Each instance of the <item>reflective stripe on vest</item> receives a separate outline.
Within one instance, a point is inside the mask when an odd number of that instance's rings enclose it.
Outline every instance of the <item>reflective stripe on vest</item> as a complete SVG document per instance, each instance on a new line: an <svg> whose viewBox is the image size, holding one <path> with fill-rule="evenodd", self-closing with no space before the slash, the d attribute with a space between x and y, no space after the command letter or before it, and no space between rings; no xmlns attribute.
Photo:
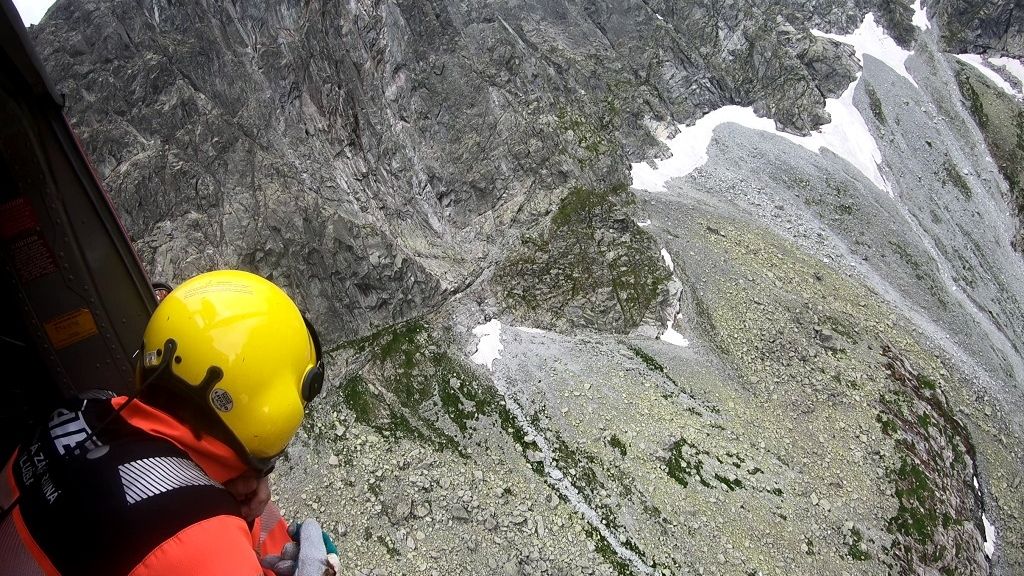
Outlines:
<svg viewBox="0 0 1024 576"><path fill-rule="evenodd" d="M111 401L91 401L56 411L49 427L42 429L31 443L26 443L7 464L0 479L0 497L8 504L18 498L13 511L0 526L0 576L19 574L58 574L57 569L66 574L129 574L158 549L166 553L187 529L202 524L212 530L226 522L205 523L211 518L236 519L246 538L224 541L248 554L244 559L258 566L237 501L195 461L188 449L195 449L203 459L214 457L218 450L200 444L183 425L173 430L174 421L162 415L154 419L162 430L175 435L173 440L134 425L118 415ZM98 431L95 436L70 444L64 440L77 434L79 428ZM191 544L200 548L210 543L195 540L193 529ZM178 550L176 557L188 557L189 550ZM137 402L140 412L154 411Z"/></svg>

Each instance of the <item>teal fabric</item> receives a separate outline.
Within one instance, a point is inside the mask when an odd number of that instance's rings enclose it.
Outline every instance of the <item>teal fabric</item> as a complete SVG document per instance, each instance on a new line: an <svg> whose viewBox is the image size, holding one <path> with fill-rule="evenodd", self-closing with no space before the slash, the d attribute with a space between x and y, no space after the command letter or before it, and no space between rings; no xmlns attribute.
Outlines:
<svg viewBox="0 0 1024 576"><path fill-rule="evenodd" d="M322 536L325 547L328 554L338 554L338 551L336 545L326 531L322 531Z"/></svg>

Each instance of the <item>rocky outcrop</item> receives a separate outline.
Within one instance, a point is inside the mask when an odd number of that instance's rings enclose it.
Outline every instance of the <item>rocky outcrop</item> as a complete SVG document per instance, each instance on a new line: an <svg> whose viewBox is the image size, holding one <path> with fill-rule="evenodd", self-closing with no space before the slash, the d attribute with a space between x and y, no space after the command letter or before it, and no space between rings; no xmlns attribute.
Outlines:
<svg viewBox="0 0 1024 576"><path fill-rule="evenodd" d="M425 312L478 276L498 238L543 220L545 212L574 187L601 188L626 180L627 161L649 156L658 145L646 127L649 120L686 122L725 104L751 105L790 132L804 133L829 120L823 101L848 85L859 66L848 47L809 35L803 8L742 2L673 5L627 0L549 5L522 2L460 5L442 1L366 3L100 1L64 0L31 32L47 67L66 96L69 113L154 277L176 281L209 266L243 266L274 277L292 290L323 326L328 339L351 337ZM859 19L856 8L832 7L825 18Z"/></svg>
<svg viewBox="0 0 1024 576"><path fill-rule="evenodd" d="M894 538L892 549L894 571L901 573L920 573L926 566L939 571L965 570L973 574L988 574L989 566L977 552L977 542L985 539L980 496L972 486L975 481L975 449L967 429L956 417L942 390L948 388L929 376L917 372L908 359L887 344L881 350L886 359L885 366L895 386L881 395L882 409L877 417L883 433L894 439L899 463L886 470L895 487L895 494L899 502L896 514L887 521L887 529Z"/></svg>
<svg viewBox="0 0 1024 576"><path fill-rule="evenodd" d="M1024 10L1016 0L999 0L995 1L977 0L960 1L952 0L932 0L926 3L929 12L937 21L941 30L941 36L947 50L954 53L970 53L1001 52L1024 58Z"/></svg>
<svg viewBox="0 0 1024 576"><path fill-rule="evenodd" d="M574 189L562 201L546 229L536 237L526 236L522 246L501 263L494 277L503 311L528 325L565 332L580 328L626 333L635 328L649 315L670 277L670 272L661 261L654 238L630 217L629 212L636 200L623 186L605 190Z"/></svg>
<svg viewBox="0 0 1024 576"><path fill-rule="evenodd" d="M154 277L173 281L210 267L241 266L271 276L294 293L322 326L328 340L406 319L437 303L454 283L415 255L438 244L431 210L418 208L422 190L396 180L392 168L403 171L416 160L380 136L396 130L382 125L380 102L386 102L384 83L360 77L355 62L381 58L393 40L364 44L353 26L327 30L313 25L300 4L257 6L199 2L192 4L68 1L55 6L44 25L32 31L51 74L67 95L68 111ZM332 21L355 22L359 19L323 14Z"/></svg>
<svg viewBox="0 0 1024 576"><path fill-rule="evenodd" d="M871 11L876 14L879 22L890 36L902 47L911 50L919 32L912 22L914 10L910 2L887 0L877 0L873 2L860 2L861 7L866 11Z"/></svg>
<svg viewBox="0 0 1024 576"><path fill-rule="evenodd" d="M1015 214L1017 225L1013 245L1018 252L1024 252L1024 106L1000 88L993 85L985 79L972 67L962 62L956 62L956 79L960 93L983 136L994 161L1008 184L1009 196L1006 200Z"/></svg>

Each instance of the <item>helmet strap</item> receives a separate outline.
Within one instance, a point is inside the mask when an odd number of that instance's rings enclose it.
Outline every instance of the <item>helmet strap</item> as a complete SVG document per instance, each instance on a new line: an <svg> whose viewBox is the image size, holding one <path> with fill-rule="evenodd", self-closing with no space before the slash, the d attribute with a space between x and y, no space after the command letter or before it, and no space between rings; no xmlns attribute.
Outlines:
<svg viewBox="0 0 1024 576"><path fill-rule="evenodd" d="M211 413L207 404L206 396L223 377L223 372L219 367L213 366L209 367L202 381L197 385L185 380L166 367L175 360L176 342L169 338L165 343L160 364L153 368L143 370L147 377L139 395L145 402L170 414L188 426L197 440L208 433L225 441L221 428L226 428L221 420Z"/></svg>
<svg viewBox="0 0 1024 576"><path fill-rule="evenodd" d="M189 382L174 373L173 369L163 368L171 365L175 360L176 344L173 339L168 339L164 347L163 356L159 365L150 370L154 371L146 380L146 384L140 392L140 396L144 402L168 413L187 426L197 440L208 434L222 442L232 449L246 465L255 470L265 473L269 471L270 464L250 456L243 444L217 414L210 404L209 397L214 388L224 378L223 370L217 366L209 366L200 384L196 385Z"/></svg>

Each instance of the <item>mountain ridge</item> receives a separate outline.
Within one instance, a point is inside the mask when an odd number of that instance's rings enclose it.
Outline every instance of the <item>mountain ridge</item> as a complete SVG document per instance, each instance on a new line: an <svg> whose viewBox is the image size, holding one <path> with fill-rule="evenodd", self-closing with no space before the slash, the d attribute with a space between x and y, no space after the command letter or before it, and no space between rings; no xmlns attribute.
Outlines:
<svg viewBox="0 0 1024 576"><path fill-rule="evenodd" d="M1014 574L1022 569L1024 410L1024 268L1017 173L1020 99L957 53L1021 56L1019 14L1010 1L957 7L948 2L802 1L508 3L411 0L349 3L60 0L31 35L67 103L67 109L153 277L174 281L215 266L250 268L281 283L312 314L330 349L328 384L274 478L277 500L289 515L320 517L342 546L346 566L362 574L454 571L458 573L913 573ZM748 110L750 126L721 122L695 152L670 146L727 106ZM878 37L908 53L899 65L850 39L871 13ZM877 148L859 161L833 142L820 147L793 140L833 129ZM637 164L658 172L681 160L696 166L649 185L635 176Z"/></svg>

